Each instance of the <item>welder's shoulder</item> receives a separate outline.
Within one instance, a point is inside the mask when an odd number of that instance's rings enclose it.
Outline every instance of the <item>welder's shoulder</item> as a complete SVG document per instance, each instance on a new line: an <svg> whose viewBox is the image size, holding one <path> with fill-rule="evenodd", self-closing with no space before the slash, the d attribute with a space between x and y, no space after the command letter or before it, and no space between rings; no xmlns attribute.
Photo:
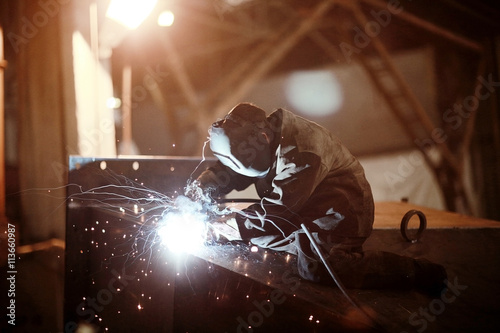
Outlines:
<svg viewBox="0 0 500 333"><path fill-rule="evenodd" d="M312 122L304 121L296 123L296 132L295 139L297 148L301 152L310 152L322 157L333 154L342 148L342 144L339 139L323 127L320 126Z"/></svg>
<svg viewBox="0 0 500 333"><path fill-rule="evenodd" d="M312 150L319 145L331 145L340 143L340 140L327 129L319 124L311 120L302 117L284 109L280 109L282 120L283 134L288 135L295 138L298 144L301 146L302 150Z"/></svg>
<svg viewBox="0 0 500 333"><path fill-rule="evenodd" d="M290 152L287 157L293 154L296 161L300 157L303 161L310 160L314 160L315 164L319 165L323 168L330 169L337 159L345 154L346 150L339 138L322 126L310 120L304 118L284 109L280 109L274 112L278 112L281 118L282 128L282 133L281 143L282 147L295 147Z"/></svg>

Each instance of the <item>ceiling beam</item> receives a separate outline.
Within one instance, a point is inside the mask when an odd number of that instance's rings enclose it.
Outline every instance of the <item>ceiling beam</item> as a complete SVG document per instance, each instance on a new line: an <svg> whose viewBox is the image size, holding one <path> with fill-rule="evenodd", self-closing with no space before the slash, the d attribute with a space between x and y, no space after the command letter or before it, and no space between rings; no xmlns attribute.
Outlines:
<svg viewBox="0 0 500 333"><path fill-rule="evenodd" d="M404 10L397 14L397 17L422 29L444 38L461 46L479 53L483 53L483 48L482 44L462 36L456 33L423 19L416 16ZM387 2L379 0L360 0L363 2L374 7L381 9L385 9L389 6ZM351 0L342 0L341 3L350 6Z"/></svg>
<svg viewBox="0 0 500 333"><path fill-rule="evenodd" d="M285 36L274 45L269 48L268 52L260 61L245 77L242 77L238 85L222 100L212 109L214 117L221 117L227 113L230 109L242 99L247 92L281 60L285 57L288 53L299 41L316 28L317 23L331 8L336 1L330 0L323 0L316 5L312 10L309 15L303 16L302 20L290 31L286 32Z"/></svg>

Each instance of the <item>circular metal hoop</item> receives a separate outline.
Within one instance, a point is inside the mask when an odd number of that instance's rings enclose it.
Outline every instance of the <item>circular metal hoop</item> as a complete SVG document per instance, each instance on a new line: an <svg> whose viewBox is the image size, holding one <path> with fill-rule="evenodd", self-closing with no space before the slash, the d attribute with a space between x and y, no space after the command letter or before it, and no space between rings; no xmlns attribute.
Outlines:
<svg viewBox="0 0 500 333"><path fill-rule="evenodd" d="M401 225L400 228L401 234L405 240L412 243L416 243L420 238L424 230L426 229L427 225L427 220L425 215L422 211L416 210L409 210L403 217L401 221ZM414 215L418 215L420 222L419 228L414 238L410 238L408 235L408 224L410 220Z"/></svg>

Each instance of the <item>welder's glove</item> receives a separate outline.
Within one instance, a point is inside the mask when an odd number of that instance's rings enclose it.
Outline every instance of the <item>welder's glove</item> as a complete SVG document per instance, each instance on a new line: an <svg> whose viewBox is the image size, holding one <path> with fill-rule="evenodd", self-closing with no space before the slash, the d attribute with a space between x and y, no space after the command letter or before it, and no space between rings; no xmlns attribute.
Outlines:
<svg viewBox="0 0 500 333"><path fill-rule="evenodd" d="M194 201L202 201L207 202L212 201L211 198L214 193L215 193L216 189L212 184L211 179L213 172L207 170L194 181L188 182L184 190L184 195Z"/></svg>
<svg viewBox="0 0 500 333"><path fill-rule="evenodd" d="M218 180L216 175L212 170L208 169L203 172L200 175L196 180L201 188L205 190L213 191L214 190L218 187L217 182Z"/></svg>
<svg viewBox="0 0 500 333"><path fill-rule="evenodd" d="M200 199L204 201L212 196L216 190L216 177L213 171L210 170L206 170L195 180L187 184L186 189L185 187L184 195L194 201L199 201Z"/></svg>

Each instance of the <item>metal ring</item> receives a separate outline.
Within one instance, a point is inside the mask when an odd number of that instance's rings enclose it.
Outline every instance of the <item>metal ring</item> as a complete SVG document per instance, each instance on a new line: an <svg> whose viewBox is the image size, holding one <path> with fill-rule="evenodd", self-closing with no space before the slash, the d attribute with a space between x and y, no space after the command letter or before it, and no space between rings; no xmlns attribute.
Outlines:
<svg viewBox="0 0 500 333"><path fill-rule="evenodd" d="M412 243L416 243L420 238L427 225L427 222L425 214L421 211L417 210L409 210L403 217L401 221L401 223L400 230L402 235L405 240ZM408 224L410 220L414 215L418 215L420 222L419 228L415 236L413 239L408 236Z"/></svg>

